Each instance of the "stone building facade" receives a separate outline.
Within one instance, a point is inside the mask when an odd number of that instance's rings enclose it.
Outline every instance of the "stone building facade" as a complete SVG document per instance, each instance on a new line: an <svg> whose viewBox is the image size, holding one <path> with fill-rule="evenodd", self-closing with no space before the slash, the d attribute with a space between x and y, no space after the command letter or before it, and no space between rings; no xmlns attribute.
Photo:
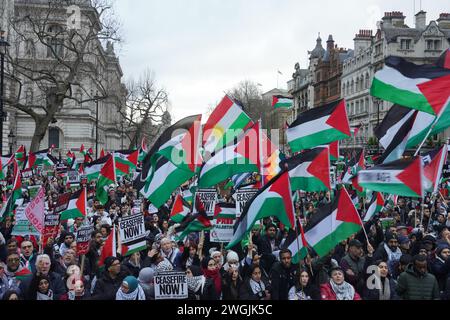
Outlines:
<svg viewBox="0 0 450 320"><path fill-rule="evenodd" d="M63 153L70 149L79 148L82 143L87 148L92 147L95 152L96 132L96 119L98 115L98 147L99 153L102 148L106 151L116 150L128 145L124 138L122 120L118 110L125 107L126 89L122 81L123 73L112 43L108 41L104 43L98 38L88 44L93 46L95 53L89 57L89 61L95 68L104 81L99 88L99 80L82 74L77 75L78 85L72 85L70 94L78 100L65 99L63 107L50 124L46 134L40 145L41 150L55 144L55 148ZM27 39L18 39L17 32L8 27L6 22L7 38L11 45L10 53L13 58L26 64L38 67L46 67L54 62L53 58L49 53L49 49L38 40L27 24L17 24L21 34L26 35ZM18 146L24 144L29 151L35 125L33 119L27 114L17 109L7 105L8 119L4 124L3 145L3 154L9 153L10 149L15 150ZM45 92L41 83L33 82L23 77L21 87L16 81L8 80L6 86L6 95L10 95L11 99L18 98L22 104L35 106L45 104ZM6 3L13 3L3 21L9 21L13 17L21 17L31 10L35 12L43 12L49 8L49 2L45 0L13 0ZM92 24L92 17L98 17L94 23L99 23L98 16L88 0L72 1L79 7L81 12L80 33L84 32ZM49 18L50 24L46 27L56 30L62 30L68 26L66 24L70 15L66 6L57 10L52 10ZM52 46L55 50L61 50L61 56L64 56L65 47L56 41ZM99 92L106 92L101 99L94 100ZM54 75L59 76L57 70Z"/></svg>

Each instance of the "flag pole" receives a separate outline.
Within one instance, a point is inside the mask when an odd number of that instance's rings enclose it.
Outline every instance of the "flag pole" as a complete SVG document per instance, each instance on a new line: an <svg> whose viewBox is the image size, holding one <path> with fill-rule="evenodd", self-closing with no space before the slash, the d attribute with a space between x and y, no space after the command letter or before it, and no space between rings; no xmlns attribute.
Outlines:
<svg viewBox="0 0 450 320"><path fill-rule="evenodd" d="M261 117L258 121L258 159L260 167L259 167L261 179L261 187L265 186L264 185L264 161L262 143L262 139L263 141L262 134L262 126Z"/></svg>
<svg viewBox="0 0 450 320"><path fill-rule="evenodd" d="M439 115L437 116L436 116L429 130L419 146L414 155L415 156L417 156L419 154L420 150L425 142L437 123L440 117L440 115Z"/></svg>

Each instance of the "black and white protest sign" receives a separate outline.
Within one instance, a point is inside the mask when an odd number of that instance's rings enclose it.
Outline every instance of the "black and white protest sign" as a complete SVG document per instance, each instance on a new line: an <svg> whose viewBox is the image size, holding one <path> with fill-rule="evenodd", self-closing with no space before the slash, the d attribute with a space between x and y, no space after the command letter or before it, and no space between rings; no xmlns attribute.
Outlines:
<svg viewBox="0 0 450 320"><path fill-rule="evenodd" d="M23 169L21 172L22 179L28 179L32 178L33 174L33 170L31 169Z"/></svg>
<svg viewBox="0 0 450 320"><path fill-rule="evenodd" d="M144 218L143 214L137 214L121 218L119 224L119 228L122 244L129 244L142 239L145 238L145 233Z"/></svg>
<svg viewBox="0 0 450 320"><path fill-rule="evenodd" d="M197 201L197 195L203 204L207 215L210 217L214 216L214 210L217 200L217 194L216 189L198 189L194 198L194 213L197 213L196 206L195 202Z"/></svg>
<svg viewBox="0 0 450 320"><path fill-rule="evenodd" d="M258 189L240 189L238 190L237 190L235 199L236 201L236 216L238 219L241 215L244 208L246 204L258 191Z"/></svg>
<svg viewBox="0 0 450 320"><path fill-rule="evenodd" d="M336 188L336 167L332 166L331 168L330 166L330 176L331 188L334 189Z"/></svg>
<svg viewBox="0 0 450 320"><path fill-rule="evenodd" d="M79 184L80 182L80 177L78 172L74 170L69 170L71 171L67 171L67 183L72 184Z"/></svg>
<svg viewBox="0 0 450 320"><path fill-rule="evenodd" d="M184 272L160 272L162 273L157 273L154 279L155 298L156 300L169 299L186 299L188 296L188 288L187 284L186 275Z"/></svg>

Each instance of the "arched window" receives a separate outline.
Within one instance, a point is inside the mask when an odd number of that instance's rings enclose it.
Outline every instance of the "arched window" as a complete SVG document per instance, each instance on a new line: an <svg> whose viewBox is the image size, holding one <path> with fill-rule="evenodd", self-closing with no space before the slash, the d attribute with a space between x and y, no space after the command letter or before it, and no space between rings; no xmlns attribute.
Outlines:
<svg viewBox="0 0 450 320"><path fill-rule="evenodd" d="M50 58L54 57L55 54L59 57L63 57L64 55L64 35L63 33L64 31L62 27L58 25L51 25L47 28L47 32L49 37L47 41L48 46L47 49L47 57Z"/></svg>
<svg viewBox="0 0 450 320"><path fill-rule="evenodd" d="M49 148L53 146L54 144L55 148L59 148L60 146L60 138L59 140L60 134L59 129L55 127L50 127L49 130L48 138L49 144Z"/></svg>

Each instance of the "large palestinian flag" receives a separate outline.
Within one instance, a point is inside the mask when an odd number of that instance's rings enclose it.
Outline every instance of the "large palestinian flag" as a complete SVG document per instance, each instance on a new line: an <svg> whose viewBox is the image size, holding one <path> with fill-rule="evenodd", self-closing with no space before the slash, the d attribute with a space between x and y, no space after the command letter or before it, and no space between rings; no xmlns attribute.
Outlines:
<svg viewBox="0 0 450 320"><path fill-rule="evenodd" d="M359 171L365 169L364 149L361 149L350 161L346 166L344 170L344 175L342 179L342 183L347 184L352 183L353 185L352 180L355 175L356 176Z"/></svg>
<svg viewBox="0 0 450 320"><path fill-rule="evenodd" d="M276 108L274 109L281 108L292 108L293 104L293 100L291 97L287 97L280 95L276 95L272 97L272 107Z"/></svg>
<svg viewBox="0 0 450 320"><path fill-rule="evenodd" d="M114 166L115 161L113 156L109 154L108 158L109 158L105 164L102 168L97 182L96 191L96 197L102 205L106 204L108 200L108 189L110 185L116 185L116 181L115 164Z"/></svg>
<svg viewBox="0 0 450 320"><path fill-rule="evenodd" d="M345 188L342 188L335 199L332 203L321 206L318 210L311 218L307 226L304 230L304 236L307 242L316 252L321 257L326 256L335 246L352 235L358 232L361 228L361 220L357 211L352 201ZM295 239L288 247L293 254L293 261L295 262L300 260L298 248L298 244L303 242L299 234L299 239Z"/></svg>
<svg viewBox="0 0 450 320"><path fill-rule="evenodd" d="M203 165L199 175L199 187L204 188L213 186L239 173L254 172L260 172L260 158L259 125L257 122L240 140L237 144L232 144L220 150Z"/></svg>
<svg viewBox="0 0 450 320"><path fill-rule="evenodd" d="M309 192L331 190L330 173L330 166L329 151L328 147L318 147L308 151L304 152L286 160L282 161L281 166L283 169L287 166L289 173L290 181L292 190L301 190Z"/></svg>
<svg viewBox="0 0 450 320"><path fill-rule="evenodd" d="M297 152L306 149L344 139L349 138L351 135L345 103L345 99L319 107L308 110L300 114L296 120L290 125L286 132L288 142L291 148L292 152Z"/></svg>
<svg viewBox="0 0 450 320"><path fill-rule="evenodd" d="M110 154L106 156L98 159L89 163L81 164L83 173L84 174L86 175L89 182L91 181L99 178L100 172L103 167L110 158Z"/></svg>
<svg viewBox="0 0 450 320"><path fill-rule="evenodd" d="M221 149L228 144L233 142L235 138L240 136L244 132L253 125L253 123L249 116L243 111L240 105L229 97L225 96L211 114L203 128L203 141L204 151L212 153Z"/></svg>
<svg viewBox="0 0 450 320"><path fill-rule="evenodd" d="M423 197L422 178L422 165L420 157L414 157L410 159L404 160L403 159L373 167L367 170L363 170L358 173L358 182L363 188L375 191L410 197Z"/></svg>
<svg viewBox="0 0 450 320"><path fill-rule="evenodd" d="M113 227L101 250L100 256L98 262L98 267L100 271L103 271L105 267L104 263L106 258L109 257L116 257L117 247L116 232L115 225L113 225Z"/></svg>
<svg viewBox="0 0 450 320"><path fill-rule="evenodd" d="M295 228L295 220L291 189L290 186L289 175L287 171L283 171L274 178L266 185L251 199L247 202L239 219L235 225L235 231L231 242L227 245L228 250L236 245L249 233L256 221L271 216L275 216L285 225L291 228Z"/></svg>
<svg viewBox="0 0 450 320"><path fill-rule="evenodd" d="M141 146L139 150L139 154L138 159L139 162L142 162L148 153L148 150L147 145L145 139L145 137L143 137L141 142Z"/></svg>
<svg viewBox="0 0 450 320"><path fill-rule="evenodd" d="M132 170L136 169L138 160L139 151L137 150L122 150L118 151L115 151L114 153L116 173L118 175L126 175L130 174Z"/></svg>
<svg viewBox="0 0 450 320"><path fill-rule="evenodd" d="M51 150L52 149L46 149L44 150L38 151L34 153L33 152L29 152L27 158L26 163L24 167L26 169L31 169L36 167L37 166L41 165L49 167L57 164L58 160L50 154Z"/></svg>
<svg viewBox="0 0 450 320"><path fill-rule="evenodd" d="M336 141L329 144L330 152L330 161L338 161L340 160L339 145L339 141Z"/></svg>
<svg viewBox="0 0 450 320"><path fill-rule="evenodd" d="M23 168L23 166L26 160L26 151L25 146L21 145L17 150L15 153L15 158L17 162L19 168Z"/></svg>
<svg viewBox="0 0 450 320"><path fill-rule="evenodd" d="M379 192L374 192L366 213L363 220L364 222L368 222L371 218L381 211L383 207L385 202L383 197L381 193Z"/></svg>
<svg viewBox="0 0 450 320"><path fill-rule="evenodd" d="M427 153L422 156L423 168L424 179L423 179L425 191L434 193L437 192L442 174L443 165L446 163L448 154L448 146L446 143L443 147L433 150Z"/></svg>
<svg viewBox="0 0 450 320"><path fill-rule="evenodd" d="M189 159L189 153L183 154L181 156L176 152L171 153L176 145L177 151L188 143L189 145L189 150L196 149L198 145L195 138L191 139L186 138L189 136L199 138L196 134L199 134L198 123L199 116L195 115L183 119L168 128L161 134L145 157L142 162L142 171L134 181L134 185L137 190L141 190L149 180L151 175L155 172L155 167L162 156L168 161L172 161L172 164L177 167L183 167L180 169L191 172L195 172L190 169L186 170L185 162L184 159ZM201 163L195 163L195 165L199 165ZM190 158L195 159L195 156ZM183 157L185 155L188 157Z"/></svg>
<svg viewBox="0 0 450 320"><path fill-rule="evenodd" d="M194 172L187 171L179 168L167 159L161 156L157 161L155 165L154 172L150 173L142 188L139 189L141 194L151 202L154 206L158 208L165 204L165 203L171 196L174 191L180 186L194 176Z"/></svg>
<svg viewBox="0 0 450 320"><path fill-rule="evenodd" d="M191 206L185 201L181 195L182 194L178 194L173 204L170 215L169 219L175 222L176 223L181 223L184 219L191 211Z"/></svg>
<svg viewBox="0 0 450 320"><path fill-rule="evenodd" d="M187 236L192 232L196 232L208 230L212 228L212 224L207 215L205 211L204 206L201 200L197 196L196 201L196 207L197 213L189 215L181 224L180 226L175 229L178 234L175 238L179 241L183 240Z"/></svg>
<svg viewBox="0 0 450 320"><path fill-rule="evenodd" d="M399 57L391 56L385 59L385 64L384 68L376 73L372 83L371 91L371 95L385 100L435 115L439 115L448 104L450 81L450 70L438 66L426 64L424 65L417 65Z"/></svg>
<svg viewBox="0 0 450 320"><path fill-rule="evenodd" d="M82 189L75 192L71 194L67 209L61 212L60 216L60 220L62 221L70 219L74 219L79 217L83 218L87 216L87 195L86 188L82 188Z"/></svg>

